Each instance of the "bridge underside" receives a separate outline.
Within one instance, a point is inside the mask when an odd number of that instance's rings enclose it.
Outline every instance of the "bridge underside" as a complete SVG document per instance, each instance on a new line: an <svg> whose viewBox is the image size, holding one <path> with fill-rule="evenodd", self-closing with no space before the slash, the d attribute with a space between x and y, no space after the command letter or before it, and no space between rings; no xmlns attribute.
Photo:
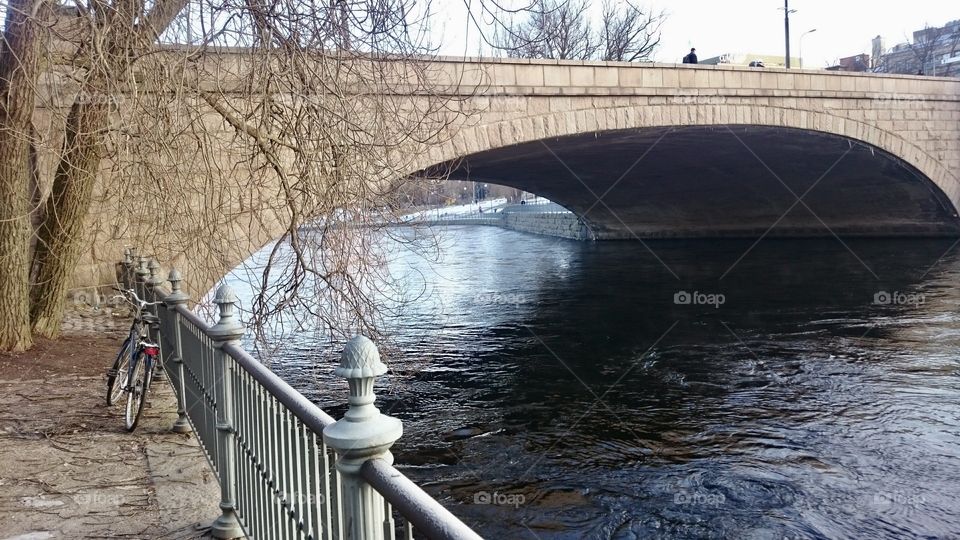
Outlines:
<svg viewBox="0 0 960 540"><path fill-rule="evenodd" d="M950 200L926 177L898 158L863 143L830 134L787 128L736 125L730 126L651 128L586 134L520 144L477 153L443 167L451 169L450 178L502 184L545 196L579 214L599 239L709 237L810 236L960 236L960 221Z"/></svg>

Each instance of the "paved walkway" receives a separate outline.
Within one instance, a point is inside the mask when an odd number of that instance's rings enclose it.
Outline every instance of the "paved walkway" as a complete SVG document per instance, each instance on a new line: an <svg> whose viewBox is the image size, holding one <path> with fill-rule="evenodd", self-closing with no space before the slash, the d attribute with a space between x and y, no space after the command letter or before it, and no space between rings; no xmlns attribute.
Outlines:
<svg viewBox="0 0 960 540"><path fill-rule="evenodd" d="M0 539L95 538L160 538L177 539L205 537L208 525L218 516L219 487L192 434L173 434L168 429L176 418L174 396L166 380L154 381L152 398L136 432L131 435L124 430L121 406L105 407L105 377L91 375L92 368L72 370L36 377L28 369L26 378L11 378L9 368L0 379ZM101 358L85 359L106 370L109 360ZM49 342L60 348L69 345L70 336L61 342ZM99 340L110 345L113 340Z"/></svg>

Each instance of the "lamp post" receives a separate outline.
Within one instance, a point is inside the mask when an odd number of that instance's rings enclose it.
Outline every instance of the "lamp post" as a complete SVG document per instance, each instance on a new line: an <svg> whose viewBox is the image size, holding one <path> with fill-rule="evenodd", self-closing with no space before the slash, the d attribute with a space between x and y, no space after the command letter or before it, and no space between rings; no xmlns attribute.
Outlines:
<svg viewBox="0 0 960 540"><path fill-rule="evenodd" d="M791 65L790 54L789 19L789 14L797 12L794 10L790 10L788 4L789 0L784 0L784 6L785 18L784 22L785 26L785 65L786 69L790 69Z"/></svg>
<svg viewBox="0 0 960 540"><path fill-rule="evenodd" d="M803 65L802 44L803 38L807 35L816 31L818 29L814 28L814 29L809 30L801 35L799 41L799 55L800 69L803 69Z"/></svg>

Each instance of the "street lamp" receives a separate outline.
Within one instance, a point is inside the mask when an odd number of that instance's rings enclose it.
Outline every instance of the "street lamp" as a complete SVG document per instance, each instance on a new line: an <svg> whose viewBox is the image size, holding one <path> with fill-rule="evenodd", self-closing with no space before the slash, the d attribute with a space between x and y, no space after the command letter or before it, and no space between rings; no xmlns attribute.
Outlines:
<svg viewBox="0 0 960 540"><path fill-rule="evenodd" d="M802 44L803 38L807 35L816 31L818 29L814 28L804 33L800 36L799 43L799 53L800 69L803 69L803 65Z"/></svg>
<svg viewBox="0 0 960 540"><path fill-rule="evenodd" d="M789 14L797 12L794 10L790 10L788 4L789 0L784 0L784 8L782 8L785 13L785 53L786 51L785 60L785 65L786 69L790 69L791 65L790 56L790 48L789 25Z"/></svg>

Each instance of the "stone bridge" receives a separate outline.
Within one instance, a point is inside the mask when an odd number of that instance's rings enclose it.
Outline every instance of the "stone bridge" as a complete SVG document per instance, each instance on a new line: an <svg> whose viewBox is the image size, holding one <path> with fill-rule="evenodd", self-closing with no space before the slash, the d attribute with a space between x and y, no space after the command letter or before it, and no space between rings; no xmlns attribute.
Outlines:
<svg viewBox="0 0 960 540"><path fill-rule="evenodd" d="M421 155L411 173L429 172L441 165L453 166L453 177L508 185L548 197L580 215L597 239L676 237L845 236L952 236L960 233L960 80L928 77L713 66L496 59L488 60L440 59L440 64L482 90L468 98L482 113L447 142ZM236 249L204 253L202 248L174 255L216 257L224 273L283 232L281 225L251 229L247 221L225 219L209 234L226 239L218 245L237 245ZM92 239L92 250L77 274L78 287L108 282L124 242L122 234ZM223 273L202 276L204 286L213 284Z"/></svg>

